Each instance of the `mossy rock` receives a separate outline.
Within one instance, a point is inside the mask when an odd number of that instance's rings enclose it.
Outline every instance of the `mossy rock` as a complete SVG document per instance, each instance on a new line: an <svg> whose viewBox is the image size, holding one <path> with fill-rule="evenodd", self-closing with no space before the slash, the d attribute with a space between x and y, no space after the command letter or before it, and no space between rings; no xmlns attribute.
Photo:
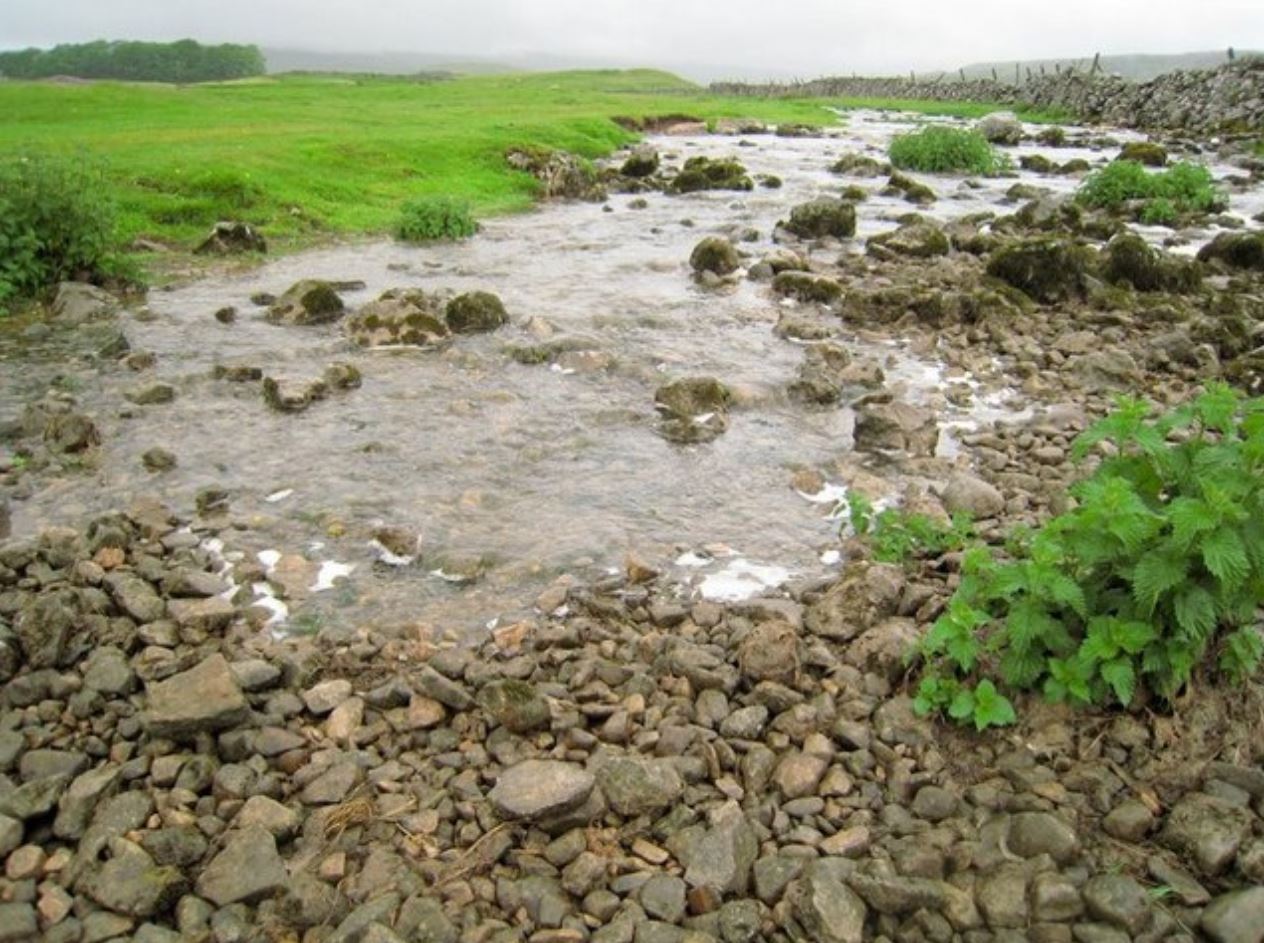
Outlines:
<svg viewBox="0 0 1264 943"><path fill-rule="evenodd" d="M459 295L449 301L445 308L445 319L448 327L453 333L460 334L482 333L494 331L508 322L508 315L499 297L489 292L476 291Z"/></svg>
<svg viewBox="0 0 1264 943"><path fill-rule="evenodd" d="M807 303L833 304L841 300L843 293L843 287L839 282L826 276L798 271L784 271L773 277L772 288L776 294L792 298Z"/></svg>
<svg viewBox="0 0 1264 943"><path fill-rule="evenodd" d="M831 172L841 175L859 177L876 177L884 175L890 172L890 165L868 156L856 153L850 153L842 156L830 167Z"/></svg>
<svg viewBox="0 0 1264 943"><path fill-rule="evenodd" d="M1081 206L1070 198L1055 196L1038 196L1020 208L1013 218L1018 227L1024 230L1045 232L1062 231L1077 233L1081 230L1084 218L1084 212Z"/></svg>
<svg viewBox="0 0 1264 943"><path fill-rule="evenodd" d="M884 195L902 195L906 201L919 205L927 205L936 201L937 197L935 193L930 187L915 180L899 172L893 172L889 178L887 186L884 191Z"/></svg>
<svg viewBox="0 0 1264 943"><path fill-rule="evenodd" d="M1160 144L1148 142L1129 142L1123 146L1117 160L1134 161L1150 167L1164 167L1168 161L1168 153Z"/></svg>
<svg viewBox="0 0 1264 943"><path fill-rule="evenodd" d="M691 418L714 413L725 414L732 399L732 394L728 387L715 378L702 376L684 378L670 382L658 388L655 393L655 404L659 411L670 417L681 418Z"/></svg>
<svg viewBox="0 0 1264 943"><path fill-rule="evenodd" d="M625 160L620 169L620 174L627 177L638 178L643 178L651 176L658 171L660 164L659 153L651 148L638 148Z"/></svg>
<svg viewBox="0 0 1264 943"><path fill-rule="evenodd" d="M669 189L677 193L688 193L709 190L726 190L749 191L754 188L753 180L747 175L746 167L735 159L714 159L700 156L688 159L681 170L671 182Z"/></svg>
<svg viewBox="0 0 1264 943"><path fill-rule="evenodd" d="M698 243L691 252L690 265L696 273L710 272L721 276L730 274L741 267L741 257L730 241L722 237L707 237Z"/></svg>
<svg viewBox="0 0 1264 943"><path fill-rule="evenodd" d="M1047 157L1039 154L1022 155L1019 160L1020 167L1025 170L1042 174L1048 174L1052 173L1057 169L1057 165Z"/></svg>
<svg viewBox="0 0 1264 943"><path fill-rule="evenodd" d="M1084 173L1088 173L1092 169L1092 165L1086 160L1082 158L1075 158L1061 164L1057 169L1057 173L1061 175L1071 175Z"/></svg>
<svg viewBox="0 0 1264 943"><path fill-rule="evenodd" d="M442 319L442 300L417 289L393 289L385 292L377 299L365 305L345 322L344 327L348 336L359 345L369 347L404 345L422 347L434 347L448 340L450 332Z"/></svg>
<svg viewBox="0 0 1264 943"><path fill-rule="evenodd" d="M1058 126L1052 126L1043 129L1037 133L1036 138L1037 142L1046 146L1057 147L1065 146L1067 140L1067 136L1065 130Z"/></svg>
<svg viewBox="0 0 1264 943"><path fill-rule="evenodd" d="M782 178L774 174L761 174L758 178L760 185L767 189L779 189L783 186L783 182Z"/></svg>
<svg viewBox="0 0 1264 943"><path fill-rule="evenodd" d="M1247 270L1264 271L1264 233L1256 232L1220 233L1209 243L1201 248L1197 255L1197 259L1202 262L1219 262L1231 268Z"/></svg>
<svg viewBox="0 0 1264 943"><path fill-rule="evenodd" d="M856 230L856 211L854 205L841 199L820 197L794 207L791 212L789 220L780 224L785 230L804 238L818 238L830 236L838 238L847 238L853 236Z"/></svg>
<svg viewBox="0 0 1264 943"><path fill-rule="evenodd" d="M489 682L478 693L478 703L502 726L515 734L523 734L548 727L551 721L551 711L548 701L529 683L511 678Z"/></svg>
<svg viewBox="0 0 1264 943"><path fill-rule="evenodd" d="M1149 245L1138 234L1128 232L1119 234L1112 239L1102 254L1102 276L1111 284L1127 284L1140 291L1148 292L1161 291L1184 293L1196 290L1201 282L1201 273L1196 263L1168 257Z"/></svg>
<svg viewBox="0 0 1264 943"><path fill-rule="evenodd" d="M301 326L329 323L338 319L345 312L343 302L329 282L311 279L305 279L294 284L269 308L266 317L270 322Z"/></svg>
<svg viewBox="0 0 1264 943"><path fill-rule="evenodd" d="M1091 249L1070 241L1048 238L1043 238L1010 244L993 253L986 270L988 274L1020 290L1033 299L1045 303L1053 303L1084 295L1088 278L1093 268L1094 257Z"/></svg>
<svg viewBox="0 0 1264 943"><path fill-rule="evenodd" d="M866 250L868 254L881 258L900 256L924 259L948 254L951 249L949 238L939 226L922 220L908 225L902 226L892 231L873 236L867 241Z"/></svg>
<svg viewBox="0 0 1264 943"><path fill-rule="evenodd" d="M842 199L852 203L857 203L865 201L869 198L869 192L862 187L854 184L846 187L842 190L841 195Z"/></svg>

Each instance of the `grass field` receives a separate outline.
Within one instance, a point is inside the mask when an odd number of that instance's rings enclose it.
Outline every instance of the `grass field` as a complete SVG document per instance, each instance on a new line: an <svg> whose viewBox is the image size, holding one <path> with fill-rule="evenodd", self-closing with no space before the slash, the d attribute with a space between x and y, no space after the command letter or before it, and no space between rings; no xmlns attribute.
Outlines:
<svg viewBox="0 0 1264 943"><path fill-rule="evenodd" d="M0 152L82 152L102 161L122 212L122 240L143 236L187 250L219 219L238 218L259 224L280 250L334 235L388 231L404 200L437 193L468 202L479 216L529 207L535 195L535 181L504 164L506 149L527 145L561 148L590 158L606 155L635 137L610 119L685 114L704 119L747 116L773 122L830 123L836 120L822 101L717 98L671 74L644 70L483 76L429 83L390 78L337 75L288 76L193 86L0 82ZM984 113L992 108L935 103L836 102L827 104L906 107L930 113Z"/></svg>

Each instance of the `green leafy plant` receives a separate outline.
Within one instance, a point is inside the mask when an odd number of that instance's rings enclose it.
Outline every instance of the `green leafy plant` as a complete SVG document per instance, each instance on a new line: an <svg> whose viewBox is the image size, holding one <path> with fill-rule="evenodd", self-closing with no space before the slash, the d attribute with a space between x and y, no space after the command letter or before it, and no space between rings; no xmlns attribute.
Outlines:
<svg viewBox="0 0 1264 943"><path fill-rule="evenodd" d="M1205 167L1188 162L1176 163L1166 170L1150 172L1139 162L1119 159L1087 177L1077 193L1077 200L1088 206L1117 210L1130 201L1142 201L1138 217L1147 222L1174 222L1179 214L1195 212L1215 212L1227 206L1226 196L1216 185L1210 172Z"/></svg>
<svg viewBox="0 0 1264 943"><path fill-rule="evenodd" d="M945 525L925 514L909 513L893 508L877 512L869 499L859 492L850 492L838 509L846 512L846 519L856 536L864 538L869 544L877 561L891 563L904 563L916 557L931 557L960 550L969 545L975 538L972 519L966 514L954 515L950 524Z"/></svg>
<svg viewBox="0 0 1264 943"><path fill-rule="evenodd" d="M458 239L470 237L478 231L478 225L471 214L469 206L447 197L423 197L405 203L395 227L396 237L405 242L421 242L445 239Z"/></svg>
<svg viewBox="0 0 1264 943"><path fill-rule="evenodd" d="M1095 471L1072 489L1077 506L1011 544L1003 560L982 546L966 551L958 590L920 644L928 665L915 704L923 712L939 711L981 727L999 723L1007 713L988 690L985 717L967 710L962 688L977 691L994 677L1007 689L1039 690L1048 700L1083 704L1132 703L1141 687L1169 701L1189 683L1196 668L1210 663L1228 681L1241 681L1255 674L1264 655L1264 636L1256 625L1256 609L1264 600L1264 399L1248 399L1224 384L1213 384L1193 402L1157 418L1144 400L1123 398L1114 412L1078 438L1072 453L1081 461L1099 449L1108 454Z"/></svg>
<svg viewBox="0 0 1264 943"><path fill-rule="evenodd" d="M33 297L59 281L77 278L94 278L112 274L120 269L115 251L117 208L108 197L103 166L84 158L71 158L35 153L0 158L0 312L19 300Z"/></svg>
<svg viewBox="0 0 1264 943"><path fill-rule="evenodd" d="M889 146L889 157L892 165L898 168L933 173L967 173L983 175L997 175L1010 167L1009 159L998 153L980 132L935 125L930 125L919 130L896 136Z"/></svg>

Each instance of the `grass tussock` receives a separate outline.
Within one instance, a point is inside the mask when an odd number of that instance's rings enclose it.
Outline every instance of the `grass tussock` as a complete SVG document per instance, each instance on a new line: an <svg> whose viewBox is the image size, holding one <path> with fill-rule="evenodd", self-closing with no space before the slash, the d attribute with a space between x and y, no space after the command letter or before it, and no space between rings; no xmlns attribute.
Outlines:
<svg viewBox="0 0 1264 943"><path fill-rule="evenodd" d="M1008 159L996 151L980 132L970 130L932 125L913 132L896 136L889 148L889 159L896 168L932 173L964 173L989 176L999 174L1009 167Z"/></svg>
<svg viewBox="0 0 1264 943"><path fill-rule="evenodd" d="M1203 166L1187 162L1178 163L1163 171L1150 172L1139 162L1122 160L1114 162L1087 177L1077 193L1078 200L1088 206L1115 211L1132 207L1138 219L1150 224L1172 224L1185 214L1219 211L1227 205L1226 197L1216 185L1210 172Z"/></svg>
<svg viewBox="0 0 1264 943"><path fill-rule="evenodd" d="M401 208L400 217L395 226L395 235L399 240L414 243L448 239L452 240L472 237L479 228L467 203L457 201L445 196L419 198L406 202Z"/></svg>

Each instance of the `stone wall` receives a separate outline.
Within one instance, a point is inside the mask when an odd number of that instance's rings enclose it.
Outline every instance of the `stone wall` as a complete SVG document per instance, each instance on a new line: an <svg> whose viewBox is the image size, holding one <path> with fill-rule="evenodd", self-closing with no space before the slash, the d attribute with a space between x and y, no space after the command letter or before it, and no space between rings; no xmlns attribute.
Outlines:
<svg viewBox="0 0 1264 943"><path fill-rule="evenodd" d="M1066 110L1084 122L1150 129L1164 129L1206 133L1221 131L1243 132L1264 130L1264 59L1255 58L1231 63L1215 69L1171 72L1143 84L1116 78L1069 72L1035 77L1021 85L989 80L923 82L904 78L827 78L792 84L750 85L739 83L715 83L710 89L719 94L772 97L885 98L996 103L1013 106Z"/></svg>

